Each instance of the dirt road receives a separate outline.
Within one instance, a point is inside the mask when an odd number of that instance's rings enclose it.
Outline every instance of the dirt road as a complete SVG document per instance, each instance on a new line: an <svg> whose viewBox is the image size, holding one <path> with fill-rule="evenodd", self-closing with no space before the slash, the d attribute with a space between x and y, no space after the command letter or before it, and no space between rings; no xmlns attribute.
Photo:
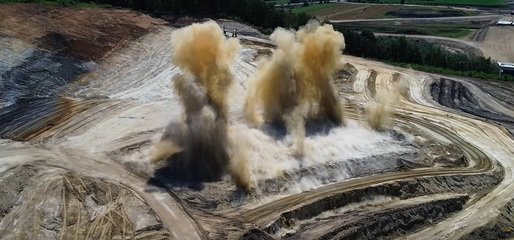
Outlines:
<svg viewBox="0 0 514 240"><path fill-rule="evenodd" d="M362 19L340 20L332 20L331 23L342 23L363 22L419 22L448 22L471 21L483 20L487 21L491 20L497 20L504 16L502 15L481 15L479 16L454 17L447 17L425 18L393 18L371 19Z"/></svg>
<svg viewBox="0 0 514 240"><path fill-rule="evenodd" d="M514 62L514 44L511 40L514 36L514 28L508 26L504 27L489 27L483 40L477 41L472 41L464 39L449 38L433 36L417 35L395 34L376 33L377 36L400 36L419 39L424 39L428 41L448 47L451 49L456 49L465 52L471 53L479 56L490 57L494 60L502 62Z"/></svg>
<svg viewBox="0 0 514 240"><path fill-rule="evenodd" d="M470 53L479 56L484 56L484 55L479 47L479 44L475 42L462 39L433 36L419 35L397 34L375 33L376 36L386 36L401 37L405 37L417 39L423 39L436 44L442 45L454 50L458 50L466 53Z"/></svg>

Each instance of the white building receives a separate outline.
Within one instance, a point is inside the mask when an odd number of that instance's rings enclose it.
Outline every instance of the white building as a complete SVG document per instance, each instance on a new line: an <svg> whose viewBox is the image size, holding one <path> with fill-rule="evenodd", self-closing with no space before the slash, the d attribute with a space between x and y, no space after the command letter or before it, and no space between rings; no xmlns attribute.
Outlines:
<svg viewBox="0 0 514 240"><path fill-rule="evenodd" d="M502 20L504 19L500 20L495 24L500 25L513 25L513 21L509 20Z"/></svg>
<svg viewBox="0 0 514 240"><path fill-rule="evenodd" d="M514 63L502 62L498 62L498 64L500 68L500 75L503 74L509 74L514 75Z"/></svg>

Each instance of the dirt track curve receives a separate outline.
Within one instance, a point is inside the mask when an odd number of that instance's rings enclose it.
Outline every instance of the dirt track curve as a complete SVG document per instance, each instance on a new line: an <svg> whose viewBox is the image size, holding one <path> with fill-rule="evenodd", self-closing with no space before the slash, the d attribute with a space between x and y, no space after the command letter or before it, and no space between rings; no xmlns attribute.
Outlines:
<svg viewBox="0 0 514 240"><path fill-rule="evenodd" d="M446 21L446 22L450 21L454 22L463 21L470 21L474 20L475 21L480 20L485 21L490 20L494 20L498 19L502 17L502 15L482 15L481 16L477 16L455 17L446 17L424 18L403 18L399 19L395 18L391 18L369 19L362 19L340 20L332 20L331 23L340 23L363 22L390 22L388 21L397 22L405 21L410 22L431 22Z"/></svg>

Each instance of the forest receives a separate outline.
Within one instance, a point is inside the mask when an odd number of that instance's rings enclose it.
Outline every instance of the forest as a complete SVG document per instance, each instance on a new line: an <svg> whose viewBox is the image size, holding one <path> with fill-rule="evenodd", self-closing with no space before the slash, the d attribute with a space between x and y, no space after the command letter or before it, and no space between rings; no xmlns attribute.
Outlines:
<svg viewBox="0 0 514 240"><path fill-rule="evenodd" d="M424 71L478 78L491 79L514 80L514 76L505 75L499 76L499 68L496 62L489 58L463 53L455 52L451 52L437 45L432 44L422 40L418 40L408 39L404 37L376 37L371 31L365 30L360 32L348 30L342 27L336 26L335 28L344 34L346 45L345 53L349 55L374 59L385 62L404 67L411 67L411 68Z"/></svg>

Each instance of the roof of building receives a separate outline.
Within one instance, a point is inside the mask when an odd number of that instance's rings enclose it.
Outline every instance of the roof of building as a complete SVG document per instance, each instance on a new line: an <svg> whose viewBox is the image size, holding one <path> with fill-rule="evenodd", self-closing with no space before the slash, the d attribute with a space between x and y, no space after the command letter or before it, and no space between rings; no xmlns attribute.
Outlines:
<svg viewBox="0 0 514 240"><path fill-rule="evenodd" d="M496 23L499 25L511 25L514 23L511 21L501 20Z"/></svg>
<svg viewBox="0 0 514 240"><path fill-rule="evenodd" d="M514 17L503 17L495 24L500 25L510 25L514 23Z"/></svg>
<svg viewBox="0 0 514 240"><path fill-rule="evenodd" d="M502 62L498 62L498 65L503 69L507 69L514 70L514 63Z"/></svg>

